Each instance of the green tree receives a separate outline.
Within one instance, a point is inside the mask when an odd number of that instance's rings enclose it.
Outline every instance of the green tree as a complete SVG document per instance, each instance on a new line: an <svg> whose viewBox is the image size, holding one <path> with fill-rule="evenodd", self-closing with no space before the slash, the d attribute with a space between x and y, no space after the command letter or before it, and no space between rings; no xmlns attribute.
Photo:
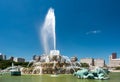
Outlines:
<svg viewBox="0 0 120 82"><path fill-rule="evenodd" d="M116 70L120 70L120 67L115 67Z"/></svg>
<svg viewBox="0 0 120 82"><path fill-rule="evenodd" d="M13 65L12 64L13 62L15 66L19 66L18 65L23 67L27 67L27 66L29 62L16 62L9 60L1 60L0 63L0 69L4 69Z"/></svg>
<svg viewBox="0 0 120 82"><path fill-rule="evenodd" d="M81 67L88 67L90 66L86 63L81 63Z"/></svg>

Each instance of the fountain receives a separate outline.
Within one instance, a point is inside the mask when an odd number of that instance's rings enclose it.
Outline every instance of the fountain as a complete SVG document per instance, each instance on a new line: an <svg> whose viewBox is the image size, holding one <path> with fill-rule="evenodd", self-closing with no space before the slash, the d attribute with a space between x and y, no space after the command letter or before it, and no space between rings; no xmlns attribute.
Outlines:
<svg viewBox="0 0 120 82"><path fill-rule="evenodd" d="M56 40L55 27L55 20L54 9L50 8L45 18L45 20L42 28L41 29L41 33L40 31L41 35L41 38L44 49L44 53L47 54L49 54L50 50L54 50L55 54L57 52L56 49Z"/></svg>
<svg viewBox="0 0 120 82"><path fill-rule="evenodd" d="M46 15L44 23L41 29L41 38L44 50L44 54L40 56L35 56L34 60L31 60L33 61L28 64L33 63L33 65L29 68L27 68L23 69L23 73L32 74L54 74L50 76L54 77L58 76L56 75L58 74L73 73L73 75L78 77L78 78L82 77L80 78L93 78L93 74L97 74L97 76L100 76L95 78L96 79L106 79L102 76L105 75L105 72L101 71L103 73L99 74L99 71L103 69L98 69L100 70L96 72L94 72L92 73L87 70L89 69L83 69L79 66L81 66L79 62L77 61L76 57L73 57L72 61L68 56L61 55L59 50L56 50L56 41L55 24L55 20L54 9L50 8L48 11L47 15Z"/></svg>
<svg viewBox="0 0 120 82"><path fill-rule="evenodd" d="M74 73L75 69L77 66L74 66L75 61L74 63L72 62L71 61L69 57L60 55L60 51L58 50L56 50L56 40L55 25L55 18L54 9L52 8L51 7L48 11L47 16L46 14L45 20L42 27L40 31L41 35L41 38L44 50L44 54L40 56L36 56L35 59L36 60L33 60L29 63L28 68L30 64L33 63L32 67L28 69L26 68L23 69L23 72L27 73L38 74L50 73L51 74L66 73L67 70L68 72L68 69L70 74L70 70L74 70L73 71ZM80 67L76 68L78 69Z"/></svg>

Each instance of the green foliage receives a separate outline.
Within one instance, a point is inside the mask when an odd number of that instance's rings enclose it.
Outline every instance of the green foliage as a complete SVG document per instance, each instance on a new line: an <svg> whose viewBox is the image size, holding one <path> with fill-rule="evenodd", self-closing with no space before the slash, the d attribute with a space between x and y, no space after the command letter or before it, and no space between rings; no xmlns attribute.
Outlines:
<svg viewBox="0 0 120 82"><path fill-rule="evenodd" d="M15 62L14 65L16 66L21 65L19 66L27 67L27 66L29 62Z"/></svg>
<svg viewBox="0 0 120 82"><path fill-rule="evenodd" d="M18 65L20 66L27 67L27 66L29 62L16 62L9 60L1 60L0 63L0 69L4 69L11 66L13 62L15 66L19 66Z"/></svg>
<svg viewBox="0 0 120 82"><path fill-rule="evenodd" d="M1 60L0 63L0 69L4 69L10 66L11 66L12 61L8 60Z"/></svg>
<svg viewBox="0 0 120 82"><path fill-rule="evenodd" d="M120 67L117 67L114 69L119 70L120 70Z"/></svg>
<svg viewBox="0 0 120 82"><path fill-rule="evenodd" d="M88 67L90 66L86 63L81 63L81 67Z"/></svg>

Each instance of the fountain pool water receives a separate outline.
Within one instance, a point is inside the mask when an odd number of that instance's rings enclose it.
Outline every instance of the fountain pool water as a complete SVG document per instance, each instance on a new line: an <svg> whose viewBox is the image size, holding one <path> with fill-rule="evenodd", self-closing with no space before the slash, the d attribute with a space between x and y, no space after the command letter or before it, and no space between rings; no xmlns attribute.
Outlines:
<svg viewBox="0 0 120 82"><path fill-rule="evenodd" d="M42 75L24 75L16 77L17 76L12 76L12 77L8 75L4 75L0 76L0 82L50 82L48 81L53 82L120 82L120 73L110 73L110 79L108 80L97 80L89 79L91 80L85 79L80 79L73 77L73 75L68 74L70 75L64 74L59 74L59 76L54 78L54 76L52 79L51 75L46 74Z"/></svg>

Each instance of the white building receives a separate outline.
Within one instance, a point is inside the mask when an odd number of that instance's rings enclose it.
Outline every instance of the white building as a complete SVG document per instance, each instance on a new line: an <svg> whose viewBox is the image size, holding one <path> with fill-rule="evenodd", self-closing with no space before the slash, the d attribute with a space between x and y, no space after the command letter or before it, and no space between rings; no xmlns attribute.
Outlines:
<svg viewBox="0 0 120 82"><path fill-rule="evenodd" d="M6 60L6 55L5 55L1 53L0 54L0 60Z"/></svg>
<svg viewBox="0 0 120 82"><path fill-rule="evenodd" d="M116 67L120 66L120 58L117 58L117 53L112 53L112 54L109 58L109 66L112 67Z"/></svg>
<svg viewBox="0 0 120 82"><path fill-rule="evenodd" d="M94 59L94 66L99 67L104 67L105 65L105 60L103 59Z"/></svg>
<svg viewBox="0 0 120 82"><path fill-rule="evenodd" d="M14 58L14 61L17 62L25 62L25 59L23 58Z"/></svg>
<svg viewBox="0 0 120 82"><path fill-rule="evenodd" d="M82 58L81 60L80 58L80 63L87 63L91 68L92 66L99 67L104 67L105 65L105 60L104 59L100 59L99 57L99 59L89 58Z"/></svg>
<svg viewBox="0 0 120 82"><path fill-rule="evenodd" d="M86 63L90 66L93 66L94 64L94 59L92 58L81 58L80 61L80 63Z"/></svg>

